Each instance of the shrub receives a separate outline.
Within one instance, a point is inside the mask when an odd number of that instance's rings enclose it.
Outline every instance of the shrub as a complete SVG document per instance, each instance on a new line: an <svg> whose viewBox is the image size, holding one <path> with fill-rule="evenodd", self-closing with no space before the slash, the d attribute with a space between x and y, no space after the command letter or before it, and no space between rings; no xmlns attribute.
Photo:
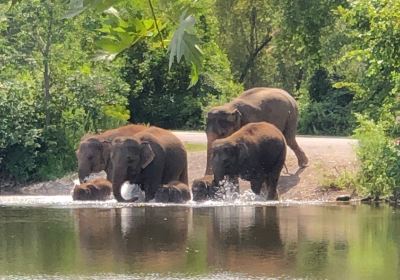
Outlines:
<svg viewBox="0 0 400 280"><path fill-rule="evenodd" d="M359 146L357 150L357 155L360 160L361 164L359 175L360 189L363 193L367 193L377 197L390 194L400 187L400 150L399 146L395 145L395 141L387 136L385 126L381 123L376 123L368 119L361 115L357 115L357 119L359 123L358 127L355 131L355 136L359 141Z"/></svg>

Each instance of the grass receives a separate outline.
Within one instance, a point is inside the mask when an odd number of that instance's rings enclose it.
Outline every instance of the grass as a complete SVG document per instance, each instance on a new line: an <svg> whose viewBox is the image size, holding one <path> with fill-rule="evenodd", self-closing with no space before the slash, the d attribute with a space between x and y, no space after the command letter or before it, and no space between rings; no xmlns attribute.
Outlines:
<svg viewBox="0 0 400 280"><path fill-rule="evenodd" d="M184 144L187 151L187 152L191 152L206 151L207 146L206 144L198 143L189 143L185 142Z"/></svg>

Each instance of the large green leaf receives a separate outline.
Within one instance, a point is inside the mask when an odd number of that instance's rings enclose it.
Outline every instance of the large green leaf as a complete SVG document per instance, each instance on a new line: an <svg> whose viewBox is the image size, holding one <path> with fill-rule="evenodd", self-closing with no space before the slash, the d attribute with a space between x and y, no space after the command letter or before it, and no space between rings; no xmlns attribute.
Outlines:
<svg viewBox="0 0 400 280"><path fill-rule="evenodd" d="M192 15L186 16L186 10L181 16L179 25L177 29L174 34L168 49L170 53L169 62L169 69L175 60L179 63L184 56L186 62L191 64L191 80L190 87L197 83L199 70L201 69L202 64L203 54L199 46L198 47L199 40L194 33L195 18Z"/></svg>

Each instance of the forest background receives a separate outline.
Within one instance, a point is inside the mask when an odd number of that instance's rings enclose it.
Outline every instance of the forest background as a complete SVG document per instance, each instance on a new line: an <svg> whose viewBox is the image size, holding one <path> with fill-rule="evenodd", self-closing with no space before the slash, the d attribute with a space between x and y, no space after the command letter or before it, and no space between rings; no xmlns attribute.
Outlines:
<svg viewBox="0 0 400 280"><path fill-rule="evenodd" d="M400 150L396 139L400 134L400 0L204 0L200 1L178 0L86 0L54 1L42 0L20 1L0 1L0 178L21 181L44 180L60 177L76 168L75 151L81 137L87 132L97 132L130 122L151 124L171 129L203 129L206 112L210 107L227 102L244 90L253 87L276 87L285 89L297 99L301 112L299 134L347 136L354 135L359 141L358 155L361 165L356 184L364 192L376 195L395 193L400 185Z"/></svg>

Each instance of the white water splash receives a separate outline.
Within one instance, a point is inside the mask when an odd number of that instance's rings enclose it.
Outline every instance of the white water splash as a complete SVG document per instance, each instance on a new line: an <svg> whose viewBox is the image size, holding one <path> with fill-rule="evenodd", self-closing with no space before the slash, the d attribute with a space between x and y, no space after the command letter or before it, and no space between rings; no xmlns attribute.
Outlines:
<svg viewBox="0 0 400 280"><path fill-rule="evenodd" d="M145 200L145 193L143 192L138 184L130 184L127 182L125 182L121 187L121 195L125 200L129 200L129 201L135 198L136 198L135 202L144 202Z"/></svg>
<svg viewBox="0 0 400 280"><path fill-rule="evenodd" d="M228 180L225 179L219 182L218 190L215 193L214 195L216 199L225 201L229 201L231 202L240 199L239 185L238 184Z"/></svg>

